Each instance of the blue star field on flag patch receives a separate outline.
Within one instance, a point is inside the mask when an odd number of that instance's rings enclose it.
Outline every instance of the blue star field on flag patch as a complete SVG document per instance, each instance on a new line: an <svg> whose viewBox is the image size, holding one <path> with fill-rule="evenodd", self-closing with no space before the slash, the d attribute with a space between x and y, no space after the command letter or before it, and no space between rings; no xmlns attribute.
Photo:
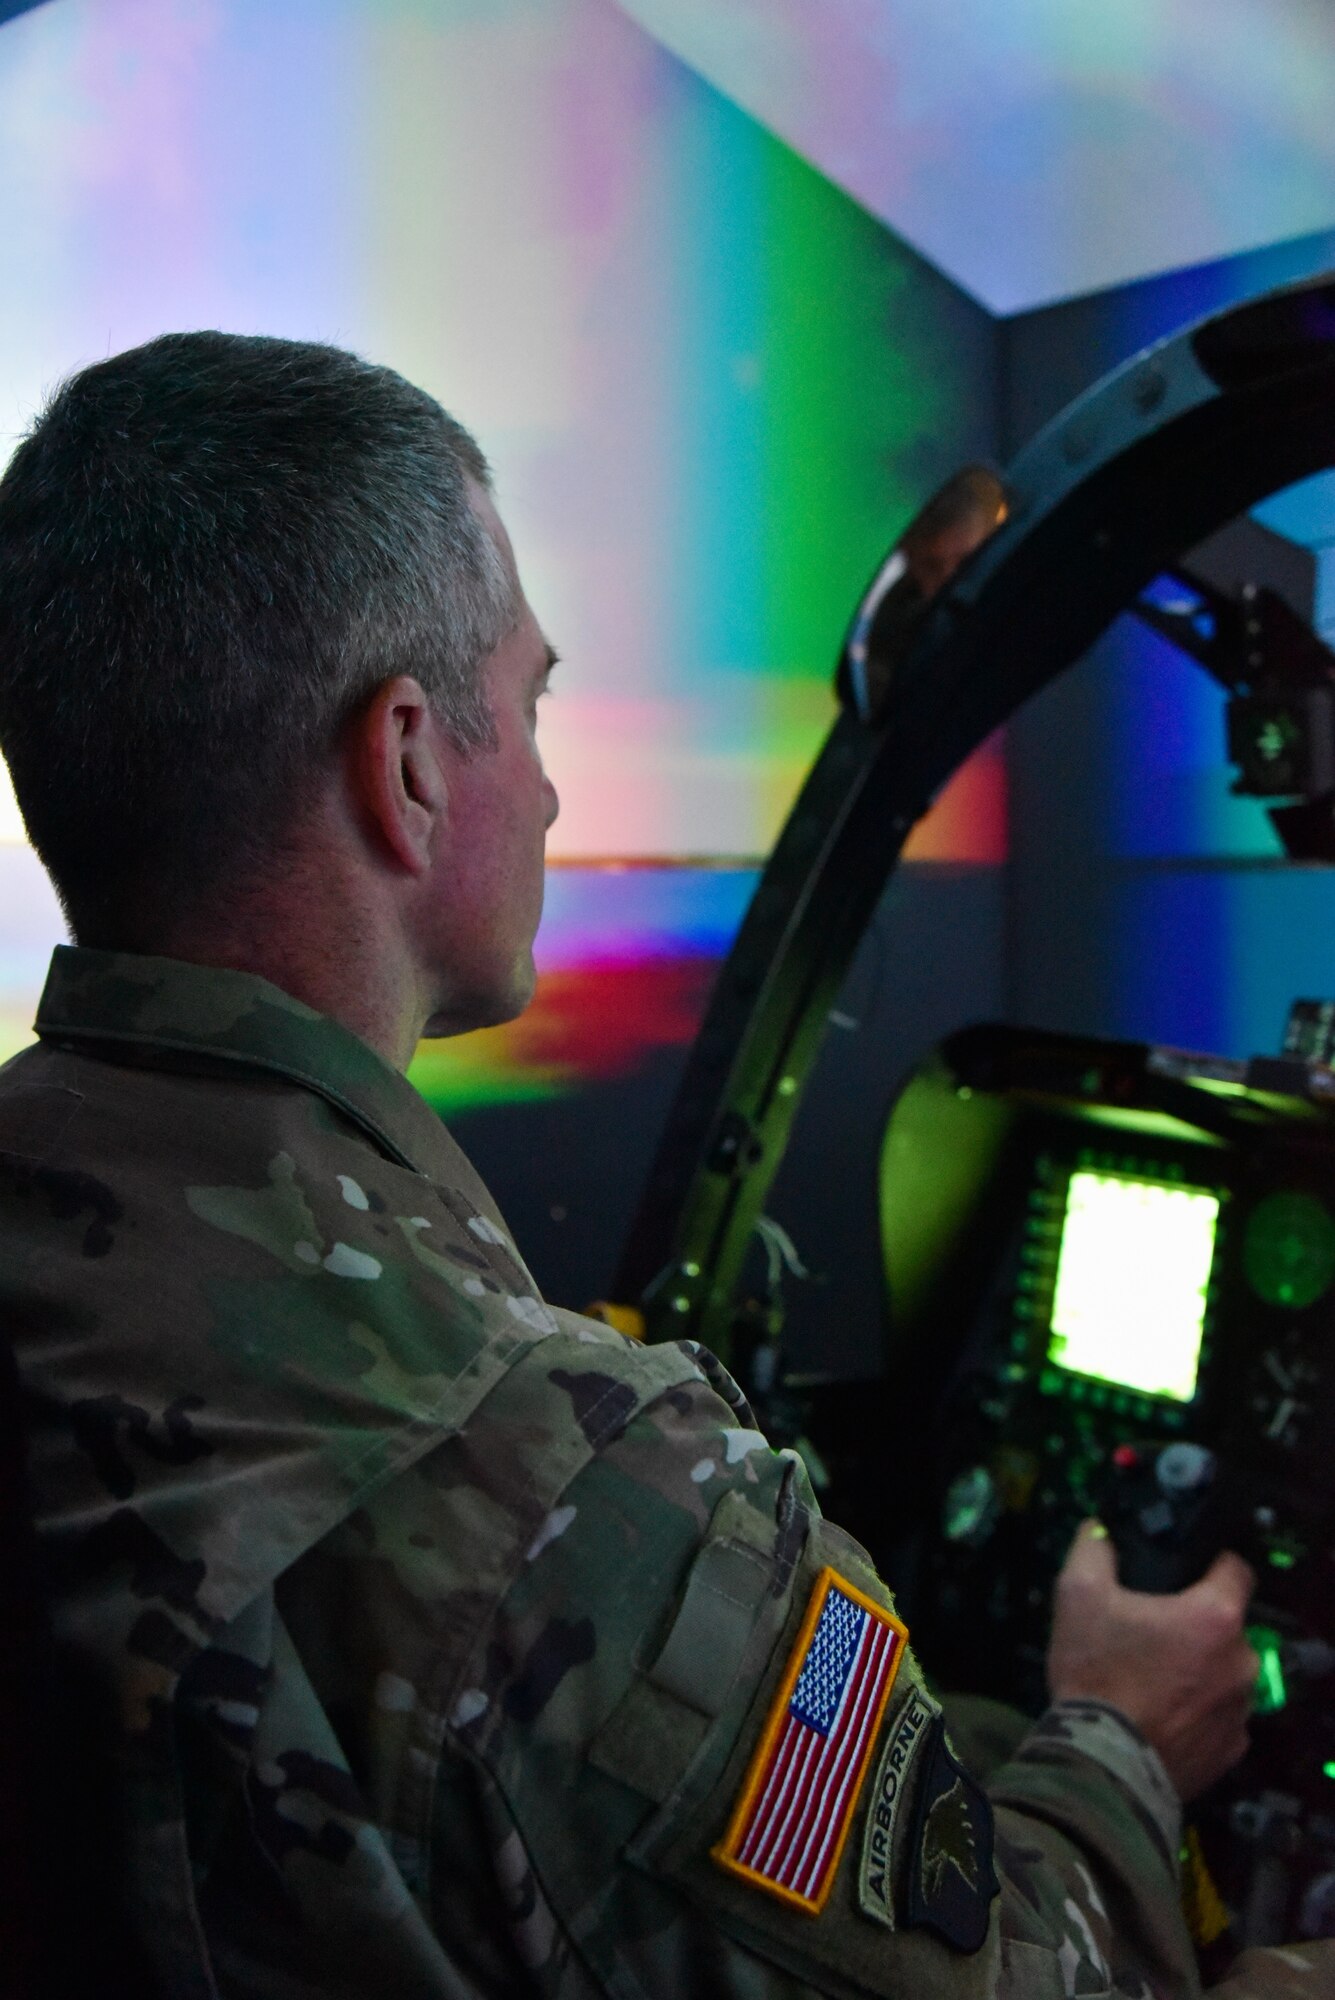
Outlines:
<svg viewBox="0 0 1335 2000"><path fill-rule="evenodd" d="M836 1590L827 1596L809 1651L791 1699L791 1712L821 1734L827 1736L837 1713L865 1619L858 1607Z"/></svg>

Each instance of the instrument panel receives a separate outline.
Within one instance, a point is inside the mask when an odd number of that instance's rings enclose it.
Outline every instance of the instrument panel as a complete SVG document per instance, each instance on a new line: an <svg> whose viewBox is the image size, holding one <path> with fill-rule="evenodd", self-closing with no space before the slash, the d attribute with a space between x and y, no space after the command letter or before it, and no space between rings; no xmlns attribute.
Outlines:
<svg viewBox="0 0 1335 2000"><path fill-rule="evenodd" d="M1241 1550L1258 1573L1249 1630L1261 1662L1251 1754L1199 1810L1205 1856L1249 1943L1335 1934L1335 1122L1324 1065L1264 1061L1251 1065L995 1027L957 1035L917 1076L893 1113L883 1152L882 1210L888 1310L888 1372L878 1394L882 1443L848 1451L847 1397L809 1387L812 1434L833 1473L828 1508L869 1540L895 1586L919 1652L938 1683L1040 1711L1054 1580L1081 1520L1096 1514L1110 1526L1126 1585L1155 1592L1188 1586L1225 1546ZM868 1478L869 1451L897 1467L893 1509L883 1510L884 1479Z"/></svg>

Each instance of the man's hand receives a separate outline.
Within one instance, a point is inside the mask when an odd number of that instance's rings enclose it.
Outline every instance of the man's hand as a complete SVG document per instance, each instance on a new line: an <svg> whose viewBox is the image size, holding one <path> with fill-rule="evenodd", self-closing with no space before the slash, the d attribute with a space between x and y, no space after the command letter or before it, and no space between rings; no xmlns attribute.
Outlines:
<svg viewBox="0 0 1335 2000"><path fill-rule="evenodd" d="M1199 1581L1181 1593L1159 1596L1127 1590L1117 1583L1115 1547L1100 1523L1086 1522L1076 1537L1056 1585L1054 1622L1047 1665L1051 1696L1096 1699L1122 1710L1157 1750L1184 1801L1192 1798L1228 1770L1244 1754L1258 1664L1242 1625L1256 1578L1240 1556L1225 1551Z"/></svg>

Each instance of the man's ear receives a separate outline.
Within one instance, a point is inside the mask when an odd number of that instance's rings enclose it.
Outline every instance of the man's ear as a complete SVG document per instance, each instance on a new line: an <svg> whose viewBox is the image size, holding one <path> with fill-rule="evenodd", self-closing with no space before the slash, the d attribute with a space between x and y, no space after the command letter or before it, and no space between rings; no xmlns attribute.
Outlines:
<svg viewBox="0 0 1335 2000"><path fill-rule="evenodd" d="M447 807L446 775L440 756L440 733L433 722L427 698L418 681L400 675L381 684L349 725L345 743L347 775L360 824L379 850L380 857L412 874L424 874L431 864L433 846Z"/></svg>

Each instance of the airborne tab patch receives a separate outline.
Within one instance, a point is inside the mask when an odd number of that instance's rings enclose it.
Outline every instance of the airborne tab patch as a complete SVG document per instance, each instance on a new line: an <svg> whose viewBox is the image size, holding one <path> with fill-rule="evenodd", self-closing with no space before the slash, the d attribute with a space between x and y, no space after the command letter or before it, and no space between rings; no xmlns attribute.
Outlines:
<svg viewBox="0 0 1335 2000"><path fill-rule="evenodd" d="M934 1719L914 1810L906 1915L909 1925L926 1927L960 1952L975 1953L987 1938L991 1899L1000 1891L993 1865L993 1826L991 1805L984 1791L964 1770L950 1749L942 1719Z"/></svg>
<svg viewBox="0 0 1335 2000"><path fill-rule="evenodd" d="M921 1685L912 1685L890 1724L873 1783L864 1833L857 1897L862 1912L894 1930L896 1923L893 1888L895 1837L901 1808L907 1793L910 1768L917 1754L930 1739L929 1725L941 1714L940 1706Z"/></svg>
<svg viewBox="0 0 1335 2000"><path fill-rule="evenodd" d="M718 1865L808 1914L818 1915L830 1893L881 1719L909 1636L903 1623L828 1567L821 1571L723 1840L711 1852Z"/></svg>

